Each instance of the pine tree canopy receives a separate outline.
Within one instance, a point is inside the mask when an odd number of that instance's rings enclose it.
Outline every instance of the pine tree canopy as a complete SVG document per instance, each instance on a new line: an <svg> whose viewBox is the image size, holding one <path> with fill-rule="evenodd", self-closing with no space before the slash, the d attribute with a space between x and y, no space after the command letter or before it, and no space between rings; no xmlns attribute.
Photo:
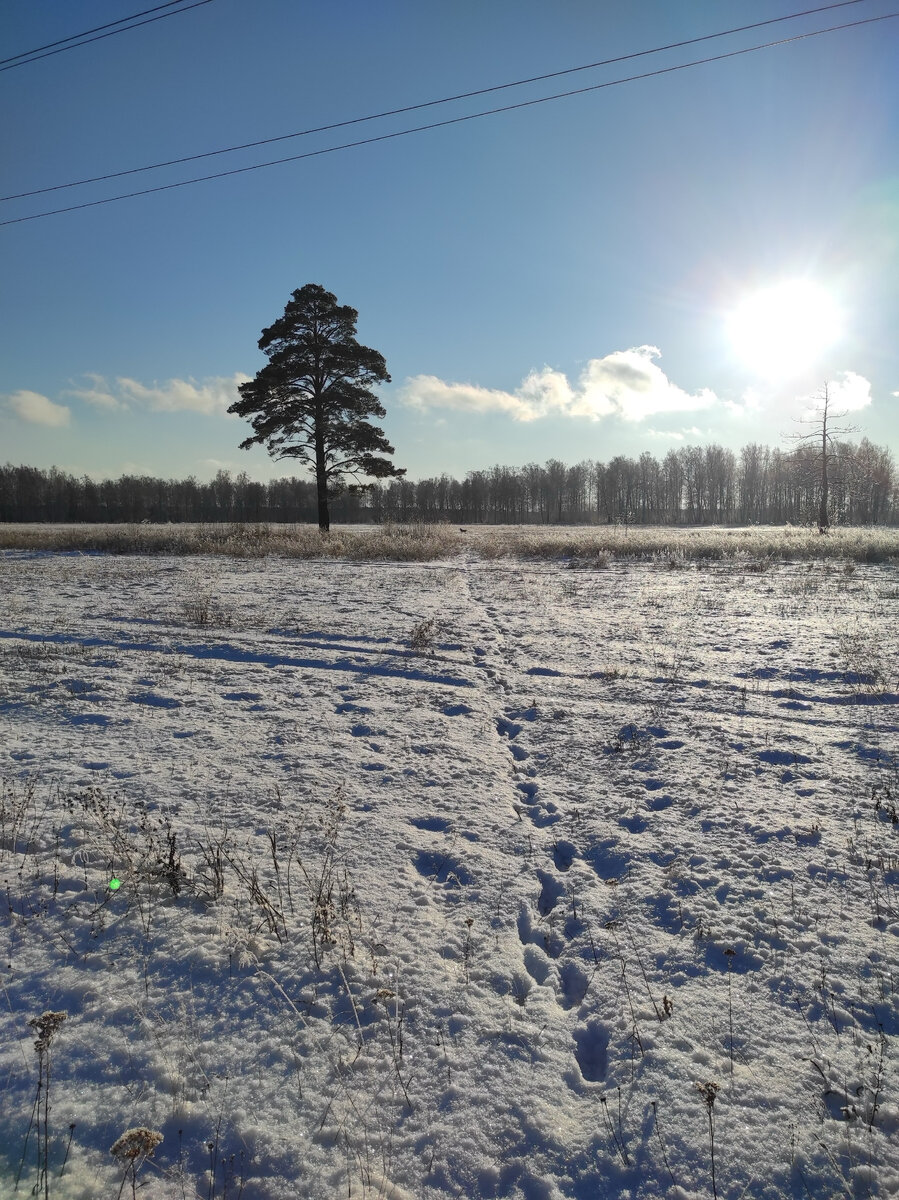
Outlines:
<svg viewBox="0 0 899 1200"><path fill-rule="evenodd" d="M370 387L390 380L382 354L356 342L357 309L338 305L334 295L315 283L294 291L281 317L262 333L258 346L270 360L253 379L239 386L240 399L227 410L250 421L254 434L241 443L242 450L261 443L274 458L298 458L312 469L318 483L320 528L328 529L327 499L343 491L345 474L357 480L351 490L368 487L359 478L379 479L406 474L384 456L395 452L383 433L369 418L384 418L386 411Z"/></svg>

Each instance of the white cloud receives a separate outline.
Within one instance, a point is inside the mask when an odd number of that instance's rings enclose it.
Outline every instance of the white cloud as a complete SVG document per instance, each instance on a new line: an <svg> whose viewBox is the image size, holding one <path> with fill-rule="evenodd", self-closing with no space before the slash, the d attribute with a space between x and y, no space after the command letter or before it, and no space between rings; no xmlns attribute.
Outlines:
<svg viewBox="0 0 899 1200"><path fill-rule="evenodd" d="M846 414L859 411L872 403L871 382L853 371L842 371L836 379L828 381L827 386L829 409L833 414L842 413ZM804 404L803 413L805 417L816 417L821 413L823 405L823 391L795 398Z"/></svg>
<svg viewBox="0 0 899 1200"><path fill-rule="evenodd" d="M89 373L84 376L91 386L72 388L64 393L96 407L111 411L125 411L136 407L158 412L192 411L210 415L223 412L238 399L237 386L251 377L238 372L232 377L210 377L203 380L173 378L161 383L154 381L151 386L127 377L120 377L110 384L103 375Z"/></svg>
<svg viewBox="0 0 899 1200"><path fill-rule="evenodd" d="M745 388L738 401L724 400L724 406L731 415L737 418L749 418L756 417L762 412L766 399L756 387L750 386Z"/></svg>
<svg viewBox="0 0 899 1200"><path fill-rule="evenodd" d="M849 412L861 410L871 404L872 400L870 381L851 371L843 371L837 380L830 382L828 389L829 397L836 409Z"/></svg>
<svg viewBox="0 0 899 1200"><path fill-rule="evenodd" d="M41 394L28 390L20 390L8 397L7 405L21 419L30 423L53 427L68 426L70 419L70 411L68 407L57 404Z"/></svg>
<svg viewBox="0 0 899 1200"><path fill-rule="evenodd" d="M679 441L685 440L685 434L680 432L659 430L648 428L643 431L649 438L668 439Z"/></svg>
<svg viewBox="0 0 899 1200"><path fill-rule="evenodd" d="M208 378L199 383L192 378L185 380L174 378L161 384L145 385L133 379L121 377L115 381L119 397L123 403L162 412L189 411L207 414L224 413L238 398L237 386L251 377L237 372L232 378L216 377Z"/></svg>
<svg viewBox="0 0 899 1200"><path fill-rule="evenodd" d="M708 388L691 395L673 384L653 360L661 355L657 347L641 346L588 361L574 388L563 373L546 366L529 374L514 392L486 388L471 384L448 383L434 376L421 375L408 379L399 395L405 404L422 409L447 408L470 412L504 412L517 421L528 422L551 415L600 419L611 414L636 423L653 414L692 411L711 407L718 399Z"/></svg>
<svg viewBox="0 0 899 1200"><path fill-rule="evenodd" d="M108 410L121 410L126 407L122 401L111 393L104 377L93 373L86 373L84 378L89 380L92 386L88 387L74 388L67 390L62 394L82 400L96 407Z"/></svg>
<svg viewBox="0 0 899 1200"><path fill-rule="evenodd" d="M477 412L504 411L521 420L534 419L526 411L527 406L520 398L503 391L484 388L476 385L455 383L447 383L432 375L419 375L407 380L400 394L404 403L421 409L434 408L451 408L461 411Z"/></svg>

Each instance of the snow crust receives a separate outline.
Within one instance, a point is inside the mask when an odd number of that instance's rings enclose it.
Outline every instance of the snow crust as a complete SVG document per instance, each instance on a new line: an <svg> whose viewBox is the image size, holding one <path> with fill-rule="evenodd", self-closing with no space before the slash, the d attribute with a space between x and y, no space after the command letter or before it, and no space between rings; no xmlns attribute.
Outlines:
<svg viewBox="0 0 899 1200"><path fill-rule="evenodd" d="M20 1194L29 1194L40 1173L38 1133L29 1127L39 1069L28 1020L50 1009L69 1013L51 1045L50 1195L80 1200L115 1195L123 1174L109 1147L133 1126L161 1131L164 1139L136 1176L147 1200L192 1197L572 1198L817 1197L899 1195L899 824L899 570L894 566L734 565L681 569L632 562L570 572L563 563L484 561L472 554L427 564L155 558L8 552L0 556L0 979L0 1196L11 1196L25 1146Z"/></svg>

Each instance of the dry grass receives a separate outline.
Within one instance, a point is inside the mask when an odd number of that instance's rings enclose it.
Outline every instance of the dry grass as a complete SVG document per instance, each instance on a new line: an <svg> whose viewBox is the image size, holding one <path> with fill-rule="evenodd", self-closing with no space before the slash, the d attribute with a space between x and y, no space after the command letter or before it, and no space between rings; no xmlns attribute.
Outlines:
<svg viewBox="0 0 899 1200"><path fill-rule="evenodd" d="M257 559L271 555L302 559L336 558L359 561L374 560L422 561L454 555L462 545L461 535L445 526L425 525L335 527L325 536L314 525L242 524L203 524L187 523L159 525L76 525L0 524L0 549L88 553L127 554L214 555Z"/></svg>
<svg viewBox="0 0 899 1200"><path fill-rule="evenodd" d="M609 527L509 527L481 530L474 544L485 557L570 558L573 563L592 560L631 559L667 561L674 566L693 561L739 558L753 561L837 559L866 562L881 562L899 558L899 529L866 527L833 528L826 537L807 527L786 526L677 528L673 527Z"/></svg>
<svg viewBox="0 0 899 1200"><path fill-rule="evenodd" d="M0 524L0 550L125 554L221 555L253 559L272 555L302 559L424 561L449 558L469 549L486 558L569 559L573 565L602 565L613 560L654 560L676 566L692 562L738 559L761 564L787 560L842 560L873 563L899 559L899 529L876 527L835 527L824 537L814 529L799 526L673 528L663 527L577 526L573 527L497 526L470 527L464 536L452 525L336 526L325 536L313 525L243 524L117 525L78 525Z"/></svg>

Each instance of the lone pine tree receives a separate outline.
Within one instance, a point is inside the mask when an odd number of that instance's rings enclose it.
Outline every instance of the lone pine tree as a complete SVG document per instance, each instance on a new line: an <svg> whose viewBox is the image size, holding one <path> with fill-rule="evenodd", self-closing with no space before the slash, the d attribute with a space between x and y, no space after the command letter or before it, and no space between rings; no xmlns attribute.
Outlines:
<svg viewBox="0 0 899 1200"><path fill-rule="evenodd" d="M375 384L390 381L383 355L356 342L357 309L338 305L335 296L316 283L294 291L280 319L263 331L258 346L270 359L253 380L239 386L240 399L227 410L250 421L255 433L240 444L242 450L261 443L274 458L298 458L316 473L319 529L325 532L329 530L329 500L346 491L363 491L372 484L359 482L360 476L378 479L406 474L382 455L395 453L382 431L367 418L384 418L385 410L370 388ZM357 482L347 486L344 476L351 475Z"/></svg>

